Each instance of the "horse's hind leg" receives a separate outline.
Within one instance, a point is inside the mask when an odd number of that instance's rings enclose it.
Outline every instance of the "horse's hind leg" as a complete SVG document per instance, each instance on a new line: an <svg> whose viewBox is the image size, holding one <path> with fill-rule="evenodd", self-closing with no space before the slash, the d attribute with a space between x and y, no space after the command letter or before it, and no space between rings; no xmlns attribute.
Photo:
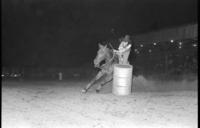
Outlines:
<svg viewBox="0 0 200 128"><path fill-rule="evenodd" d="M82 91L84 93L86 93L91 86L92 88L92 84L93 86L95 82L102 77L105 73L101 71L99 72L98 73L91 81Z"/></svg>
<svg viewBox="0 0 200 128"><path fill-rule="evenodd" d="M112 81L113 77L112 74L108 74L105 78L100 84L97 88L96 91L98 93L104 85Z"/></svg>

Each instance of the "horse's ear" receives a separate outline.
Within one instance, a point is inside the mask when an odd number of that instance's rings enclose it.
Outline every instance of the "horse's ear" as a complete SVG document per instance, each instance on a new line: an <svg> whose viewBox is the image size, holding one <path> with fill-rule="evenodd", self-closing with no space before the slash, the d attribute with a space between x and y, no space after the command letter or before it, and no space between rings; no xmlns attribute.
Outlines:
<svg viewBox="0 0 200 128"><path fill-rule="evenodd" d="M99 43L98 44L99 48L103 48L103 45Z"/></svg>

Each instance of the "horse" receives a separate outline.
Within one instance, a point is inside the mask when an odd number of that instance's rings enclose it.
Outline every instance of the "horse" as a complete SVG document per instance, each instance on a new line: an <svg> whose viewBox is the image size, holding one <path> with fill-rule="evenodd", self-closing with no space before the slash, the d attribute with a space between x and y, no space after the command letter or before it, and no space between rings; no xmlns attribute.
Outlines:
<svg viewBox="0 0 200 128"><path fill-rule="evenodd" d="M97 81L101 79L101 81L97 88L96 87L96 92L99 93L99 92L104 85L112 81L113 77L113 73L114 65L115 64L119 63L119 61L118 57L113 50L113 49L108 48L107 45L98 44L99 48L97 55L94 60L94 67L97 68L101 69L93 79L88 83L84 89L82 89L82 93L86 93ZM104 61L106 62L102 65L99 65Z"/></svg>

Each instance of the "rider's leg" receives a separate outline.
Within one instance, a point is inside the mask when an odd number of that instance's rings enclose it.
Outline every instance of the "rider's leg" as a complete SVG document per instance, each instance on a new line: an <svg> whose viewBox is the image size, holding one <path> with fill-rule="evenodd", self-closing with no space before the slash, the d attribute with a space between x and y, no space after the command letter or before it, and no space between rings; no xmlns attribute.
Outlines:
<svg viewBox="0 0 200 128"><path fill-rule="evenodd" d="M86 92L87 92L90 87L99 79L105 74L103 71L102 71L98 72L98 73L91 81L91 82L81 91L85 93Z"/></svg>
<svg viewBox="0 0 200 128"><path fill-rule="evenodd" d="M121 64L129 64L128 57L129 59L130 50L129 48L129 50L123 53L123 63Z"/></svg>
<svg viewBox="0 0 200 128"><path fill-rule="evenodd" d="M123 64L123 55L120 53L116 54L118 55L119 63L119 64Z"/></svg>

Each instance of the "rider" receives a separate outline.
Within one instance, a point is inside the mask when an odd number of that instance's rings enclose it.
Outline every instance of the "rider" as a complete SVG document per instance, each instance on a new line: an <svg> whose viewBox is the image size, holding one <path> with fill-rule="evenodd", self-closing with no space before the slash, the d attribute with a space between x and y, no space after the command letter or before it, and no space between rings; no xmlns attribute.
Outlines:
<svg viewBox="0 0 200 128"><path fill-rule="evenodd" d="M114 52L118 55L119 59L119 64L129 64L128 58L130 53L131 48L131 44L128 44L131 42L129 34L128 36L127 34L124 38L123 37L119 46L118 50L114 50Z"/></svg>

